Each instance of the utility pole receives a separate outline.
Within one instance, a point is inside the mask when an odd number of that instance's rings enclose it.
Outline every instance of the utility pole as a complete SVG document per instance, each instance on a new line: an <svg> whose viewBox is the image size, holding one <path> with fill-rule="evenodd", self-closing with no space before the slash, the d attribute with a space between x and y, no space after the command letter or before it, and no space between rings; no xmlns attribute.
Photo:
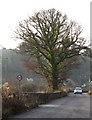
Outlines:
<svg viewBox="0 0 92 120"><path fill-rule="evenodd" d="M6 81L8 81L8 58L6 58Z"/></svg>
<svg viewBox="0 0 92 120"><path fill-rule="evenodd" d="M3 69L4 71L3 74L4 72L3 76L4 75L3 79L4 77L6 82L8 79L7 80L8 76L8 58L7 57L3 57L3 61L2 62L3 64L1 65L4 65L4 69Z"/></svg>

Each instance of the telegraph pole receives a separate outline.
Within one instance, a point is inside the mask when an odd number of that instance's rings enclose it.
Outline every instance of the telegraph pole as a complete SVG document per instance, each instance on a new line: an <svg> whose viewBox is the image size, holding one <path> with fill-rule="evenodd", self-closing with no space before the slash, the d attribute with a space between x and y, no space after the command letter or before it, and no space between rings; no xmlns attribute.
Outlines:
<svg viewBox="0 0 92 120"><path fill-rule="evenodd" d="M4 74L3 74L5 78L6 82L8 79L7 80L8 76L8 59L9 58L5 57L3 58L4 62L3 65L4 63ZM2 60L2 62L3 62L3 61Z"/></svg>
<svg viewBox="0 0 92 120"><path fill-rule="evenodd" d="M8 58L6 56L6 81L8 81Z"/></svg>

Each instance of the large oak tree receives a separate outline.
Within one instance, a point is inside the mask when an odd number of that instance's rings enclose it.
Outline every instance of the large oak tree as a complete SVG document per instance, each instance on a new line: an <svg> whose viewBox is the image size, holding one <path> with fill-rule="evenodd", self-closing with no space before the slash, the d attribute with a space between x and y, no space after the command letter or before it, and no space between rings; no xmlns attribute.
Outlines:
<svg viewBox="0 0 92 120"><path fill-rule="evenodd" d="M51 86L52 86L53 90L57 90L58 88L59 81L62 77L61 75L63 67L64 67L64 63L66 63L66 60L73 57L78 55L81 54L81 50L85 49L84 45L85 41L85 39L80 36L82 31L81 27L78 24L78 23L71 21L69 21L66 15L63 15L58 11L54 9L48 9L50 10L45 10L35 13L35 15L27 18L27 19L19 23L19 25L16 31L16 36L17 38L22 40L22 44L20 45L20 49L24 51L22 52L26 52L30 54L30 56L32 55L36 58L37 66L39 66L39 68L40 72L44 74Z"/></svg>

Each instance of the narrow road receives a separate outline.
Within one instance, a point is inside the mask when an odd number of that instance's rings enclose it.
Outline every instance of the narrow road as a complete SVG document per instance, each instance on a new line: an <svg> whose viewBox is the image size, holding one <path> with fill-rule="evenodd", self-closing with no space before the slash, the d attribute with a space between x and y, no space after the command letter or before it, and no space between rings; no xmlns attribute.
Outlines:
<svg viewBox="0 0 92 120"><path fill-rule="evenodd" d="M66 97L55 100L52 101L47 104L41 105L39 105L39 107L32 110L19 115L17 115L13 118L90 118L90 96L86 94L78 95L77 93L76 95L72 93L71 93Z"/></svg>

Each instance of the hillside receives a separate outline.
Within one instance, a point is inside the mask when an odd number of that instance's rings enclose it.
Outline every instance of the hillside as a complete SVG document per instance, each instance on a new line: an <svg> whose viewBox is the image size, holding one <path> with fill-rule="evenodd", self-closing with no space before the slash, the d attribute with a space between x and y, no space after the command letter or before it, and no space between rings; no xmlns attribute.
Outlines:
<svg viewBox="0 0 92 120"><path fill-rule="evenodd" d="M91 58L86 57L82 57L80 56L79 58L80 62L80 66L79 64L78 68L73 68L75 69L70 70L68 74L69 74L69 78L73 80L80 85L81 85L88 82L90 78L90 62L92 62L90 59Z"/></svg>
<svg viewBox="0 0 92 120"><path fill-rule="evenodd" d="M16 79L18 75L22 75L23 80L22 81L22 82L26 82L28 78L29 80L30 78L33 79L34 84L35 83L40 83L38 84L43 83L45 82L45 78L42 76L38 74L33 73L33 71L29 72L27 70L24 66L24 60L23 62L24 57L20 54L18 53L14 50L9 50L3 49L2 52L2 71L3 75L2 73L3 81L13 80L15 81L19 81Z"/></svg>
<svg viewBox="0 0 92 120"><path fill-rule="evenodd" d="M45 78L42 76L33 72L33 71L28 72L26 68L24 67L24 63L23 61L24 57L15 50L9 50L3 49L2 52L2 73L3 81L11 80L18 81L16 80L17 76L18 75L22 75L23 79L22 82L26 82L29 78L33 79L33 82L37 84L40 83L38 84L42 84L46 83ZM70 77L67 79L70 79L77 84L81 85L87 82L88 82L89 78L90 68L90 59L87 57L84 58L84 61L80 55L79 59L81 62L80 66L77 67L79 68L75 68L69 71L68 76ZM1 49L0 51L1 53Z"/></svg>

